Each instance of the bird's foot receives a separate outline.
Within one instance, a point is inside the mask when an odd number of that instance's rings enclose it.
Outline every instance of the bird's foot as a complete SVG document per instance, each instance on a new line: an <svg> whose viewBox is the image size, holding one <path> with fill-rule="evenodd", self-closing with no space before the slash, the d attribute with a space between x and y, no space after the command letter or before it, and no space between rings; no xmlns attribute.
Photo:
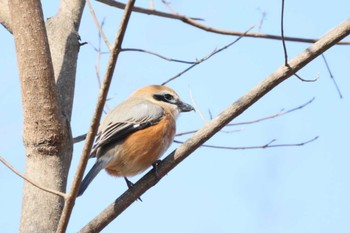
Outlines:
<svg viewBox="0 0 350 233"><path fill-rule="evenodd" d="M134 187L134 183L133 183L128 179L125 177L124 178L129 189L132 189ZM137 199L142 202L142 201L141 197L138 197Z"/></svg>

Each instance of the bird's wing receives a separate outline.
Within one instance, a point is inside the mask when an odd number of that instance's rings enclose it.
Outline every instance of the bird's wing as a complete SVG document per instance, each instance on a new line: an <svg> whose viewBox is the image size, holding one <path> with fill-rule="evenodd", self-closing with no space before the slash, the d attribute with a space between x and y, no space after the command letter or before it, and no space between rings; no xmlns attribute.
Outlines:
<svg viewBox="0 0 350 233"><path fill-rule="evenodd" d="M100 126L98 134L90 156L95 158L97 149L110 143L114 143L118 141L123 139L129 135L137 131L148 127L155 124L161 120L164 115L164 111L161 107L144 100L134 99L136 100L130 100L122 103L115 108L109 113L108 113L103 121Z"/></svg>

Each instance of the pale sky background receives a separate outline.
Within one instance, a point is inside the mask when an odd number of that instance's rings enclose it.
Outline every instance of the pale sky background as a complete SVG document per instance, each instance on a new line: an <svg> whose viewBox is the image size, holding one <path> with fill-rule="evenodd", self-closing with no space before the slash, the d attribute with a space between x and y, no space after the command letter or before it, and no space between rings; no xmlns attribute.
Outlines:
<svg viewBox="0 0 350 233"><path fill-rule="evenodd" d="M234 122L253 120L278 113L282 109L290 109L301 105L315 97L315 101L303 109L281 117L255 124L228 128L239 132L217 134L207 143L220 146L252 146L263 145L274 139L276 144L297 143L319 136L318 140L304 146L249 150L227 150L200 148L142 196L143 202L135 202L102 232L205 232L283 233L294 232L302 233L315 232L350 232L350 181L349 125L350 87L349 74L350 46L336 46L325 53L334 76L344 97L340 99L321 57L316 59L298 73L305 79L314 79L319 73L320 77L317 82L305 83L293 77L277 87L240 116ZM190 90L205 117L209 120L208 110L215 116L283 64L282 42L263 39L243 38L238 43L203 63L169 84L187 102L191 103ZM123 47L146 49L169 57L186 60L196 60L233 41L236 37L207 33L178 21L134 13L131 18ZM25 165L25 156L22 140L22 120L21 99L13 38L4 28L0 26L0 72L2 81L0 87L0 155L23 173ZM217 28L244 31L253 25L258 25L252 30L258 32L262 13L266 13L260 33L280 34L280 1L187 1L175 0L170 3L180 13L188 16L205 18L204 24ZM168 62L147 54L129 52L121 54L109 94L109 105L114 107L136 89L149 84L159 84L183 70L187 65ZM322 1L295 1L286 1L285 18L285 35L316 39L349 17L350 2L346 0ZM99 90L94 67L98 56L91 45L85 45L80 49L72 121L73 136L87 132ZM127 189L124 180L108 176L103 170L82 196L77 199L67 232L76 232ZM0 169L0 183L2 187L0 202L0 232L17 232L19 227L23 180L1 164ZM109 41L113 42L122 12L97 2L92 2L99 20L106 19L104 29ZM98 46L98 32L86 7L80 29L81 40ZM204 124L197 113L185 113L178 119L178 133L199 128ZM74 153L68 183L70 187L84 143L79 143L74 146ZM289 59L308 48L308 44L287 42ZM57 1L44 1L44 14L47 19L56 12ZM100 66L103 75L108 55L103 55ZM167 11L160 1L156 1L155 6L157 10ZM148 7L149 1L136 1L137 6ZM174 143L166 154L179 146ZM140 177L133 177L131 181L137 181ZM94 164L92 159L87 168Z"/></svg>

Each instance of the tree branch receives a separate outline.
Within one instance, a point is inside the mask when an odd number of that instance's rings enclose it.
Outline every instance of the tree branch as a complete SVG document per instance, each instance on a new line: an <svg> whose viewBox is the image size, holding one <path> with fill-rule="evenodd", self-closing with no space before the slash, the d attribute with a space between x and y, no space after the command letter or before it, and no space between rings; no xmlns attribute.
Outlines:
<svg viewBox="0 0 350 233"><path fill-rule="evenodd" d="M343 96L339 87L336 80L335 79L332 73L326 58L324 54L322 54L322 57L325 64L330 77L333 82L334 85L338 93L340 99L344 98L343 97Z"/></svg>
<svg viewBox="0 0 350 233"><path fill-rule="evenodd" d="M93 8L89 0L86 0L86 4L87 3L91 14L93 18L95 24L99 32L100 36L102 36L103 39L109 51L111 50L111 48L110 44L99 23L97 17Z"/></svg>
<svg viewBox="0 0 350 233"><path fill-rule="evenodd" d="M242 38L245 36L243 35L235 39L234 41L219 49L215 49L215 50L205 57L199 60L181 72L174 76L170 78L161 84L161 85L165 85L181 76L182 75L187 72L191 69L203 62L207 60L213 56L219 53L228 48L236 43ZM251 27L244 33L247 33L254 28L252 27Z"/></svg>
<svg viewBox="0 0 350 233"><path fill-rule="evenodd" d="M319 40L297 56L288 62L290 69L284 66L280 67L254 88L231 105L214 119L208 123L163 160L157 168L157 178L154 174L153 169L149 172L136 183L133 188L128 190L112 203L83 228L80 232L99 232L116 217L118 216L140 196L157 183L163 177L194 151L232 120L243 112L279 84L284 81L332 46L337 43L345 37L350 34L350 19L330 31Z"/></svg>
<svg viewBox="0 0 350 233"><path fill-rule="evenodd" d="M121 48L121 47L126 30L135 0L129 0L126 8L118 31L116 37L110 56L109 62L107 68L103 84L99 94L98 101L92 121L85 143L75 176L72 185L70 192L68 193L68 197L65 203L57 230L57 233L65 233L70 217L79 188L87 163L91 149L99 124L100 119L102 114L104 103L105 103L109 88L113 75L116 64Z"/></svg>
<svg viewBox="0 0 350 233"><path fill-rule="evenodd" d="M305 103L299 106L285 111L283 110L275 114L263 117L258 119L247 121L234 123L230 123L225 126L226 127L244 125L253 124L270 119L271 119L285 115L297 110L299 110L312 103L315 99L315 97L314 97ZM181 136L189 134L192 134L198 131L199 130L193 130L184 132L180 133L178 133L174 136ZM79 142L85 139L86 138L82 138L87 135L85 134L86 135L81 135L74 138L73 140ZM241 131L239 130L235 130L234 132ZM233 131L229 131L230 134Z"/></svg>
<svg viewBox="0 0 350 233"><path fill-rule="evenodd" d="M0 157L0 162L1 162L10 169L10 170L23 179L34 186L44 191L61 197L65 199L66 199L66 194L62 192L58 191L48 188L43 187L38 184L21 173L16 169L1 156Z"/></svg>
<svg viewBox="0 0 350 233"><path fill-rule="evenodd" d="M205 31L224 35L239 36L249 37L256 38L268 39L277 40L282 40L282 37L278 35L265 34L257 33L246 33L238 31L229 30L225 30L212 27L202 24L196 21L203 19L197 18L192 18L188 17L178 14L172 14L143 8L139 7L134 7L133 12L141 13L149 15L153 15L166 18L179 20L185 23ZM314 43L318 41L318 39L301 38L295 37L284 37L285 41L297 42L306 43ZM121 9L125 9L125 4L112 0L96 0L107 5ZM345 41L343 42L338 42L337 45L350 45L350 41Z"/></svg>
<svg viewBox="0 0 350 233"><path fill-rule="evenodd" d="M317 136L313 138L306 141L301 142L297 143L276 144L271 144L277 141L274 139L267 143L263 145L257 146L241 146L237 147L231 146L222 146L206 144L202 144L201 147L217 149L236 150L258 149L274 148L279 147L292 147L303 146L316 140L320 137ZM185 143L182 141L174 140L174 142L180 144Z"/></svg>
<svg viewBox="0 0 350 233"><path fill-rule="evenodd" d="M144 14L157 16L172 19L182 20L187 17L181 15L168 13L159 11L153 9L149 9L138 7L133 7L133 11L137 13L142 13ZM111 0L95 0L97 1L113 7L115 7L119 9L125 9L126 4L117 1ZM195 20L201 20L203 19L199 18L190 17L190 19Z"/></svg>
<svg viewBox="0 0 350 233"><path fill-rule="evenodd" d="M145 53L156 56L164 60L172 62L175 62L187 64L195 64L199 62L197 61L188 61L176 59L171 58L163 56L163 55L150 51L142 49L132 48L124 48L123 47L122 52L140 52Z"/></svg>

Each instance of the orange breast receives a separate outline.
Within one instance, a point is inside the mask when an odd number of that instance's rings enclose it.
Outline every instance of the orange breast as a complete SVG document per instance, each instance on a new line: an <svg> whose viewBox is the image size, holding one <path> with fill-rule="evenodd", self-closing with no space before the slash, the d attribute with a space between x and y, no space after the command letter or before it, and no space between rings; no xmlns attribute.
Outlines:
<svg viewBox="0 0 350 233"><path fill-rule="evenodd" d="M175 134L176 128L175 119L170 114L166 114L162 120L157 124L136 132L127 137L123 142L116 146L113 157L112 161L107 165L106 170L109 174L117 176L133 176L143 171L149 167L168 149L172 142Z"/></svg>

